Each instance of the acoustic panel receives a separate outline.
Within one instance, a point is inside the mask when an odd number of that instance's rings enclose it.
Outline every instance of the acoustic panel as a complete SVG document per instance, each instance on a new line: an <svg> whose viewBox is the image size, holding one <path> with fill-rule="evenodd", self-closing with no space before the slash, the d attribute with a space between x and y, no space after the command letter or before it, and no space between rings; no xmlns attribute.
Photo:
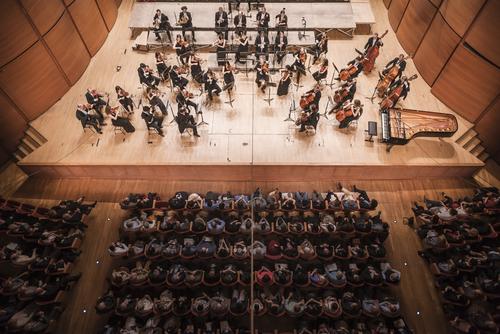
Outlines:
<svg viewBox="0 0 500 334"><path fill-rule="evenodd" d="M41 42L38 42L13 61L6 65L0 73L0 87L12 100L21 110L29 120L33 120L55 103L69 88L66 81L51 57Z"/></svg>
<svg viewBox="0 0 500 334"><path fill-rule="evenodd" d="M104 21L94 0L76 0L68 7L77 28L81 35L91 55L91 56L95 55L106 39L108 31L107 30Z"/></svg>
<svg viewBox="0 0 500 334"><path fill-rule="evenodd" d="M430 0L433 4L435 7L439 8L439 7L441 4L442 0Z"/></svg>
<svg viewBox="0 0 500 334"><path fill-rule="evenodd" d="M464 40L483 56L495 64L495 65L500 67L500 44L499 40L500 32L500 20L498 16L500 12L500 1L496 0L489 0L472 25Z"/></svg>
<svg viewBox="0 0 500 334"><path fill-rule="evenodd" d="M72 4L75 0L64 0L64 2L67 7Z"/></svg>
<svg viewBox="0 0 500 334"><path fill-rule="evenodd" d="M0 67L4 65L22 53L37 41L37 36L31 25L16 0L0 0Z"/></svg>
<svg viewBox="0 0 500 334"><path fill-rule="evenodd" d="M408 4L409 0L392 0L388 11L388 15L389 21L391 26L394 31L397 31L399 25L405 11Z"/></svg>
<svg viewBox="0 0 500 334"><path fill-rule="evenodd" d="M54 26L63 13L65 9L64 4L59 0L21 0L22 5L25 9L41 35L43 35L50 30L50 28Z"/></svg>
<svg viewBox="0 0 500 334"><path fill-rule="evenodd" d="M459 45L434 84L431 91L434 95L456 112L471 122L474 122L479 116L496 97L500 86L500 70L474 53L463 45Z"/></svg>
<svg viewBox="0 0 500 334"><path fill-rule="evenodd" d="M500 144L498 126L500 123L500 97L497 97L494 103L478 121L475 125L475 130L477 131L478 135L482 142L482 145L485 146L486 150L489 154L494 155L500 152Z"/></svg>
<svg viewBox="0 0 500 334"><path fill-rule="evenodd" d="M73 23L68 13L65 13L54 28L44 37L47 44L70 81L72 85L78 80L85 70L90 61L90 56Z"/></svg>
<svg viewBox="0 0 500 334"><path fill-rule="evenodd" d="M97 3L101 13L103 17L108 31L112 31L111 30L116 20L118 12L117 5L114 1L106 0L97 0Z"/></svg>
<svg viewBox="0 0 500 334"><path fill-rule="evenodd" d="M440 7L440 11L446 21L457 34L463 37L468 28L475 18L477 14L482 6L486 0L444 0L442 5ZM493 2L497 2L497 0L493 0Z"/></svg>
<svg viewBox="0 0 500 334"><path fill-rule="evenodd" d="M437 10L437 8L428 0L411 0L402 19L396 34L400 43L405 51L409 54L414 54L427 30Z"/></svg>
<svg viewBox="0 0 500 334"><path fill-rule="evenodd" d="M431 86L433 85L438 75L450 57L460 41L460 38L448 25L443 18L440 13L437 13L429 29L425 35L413 59L414 63L423 79Z"/></svg>
<svg viewBox="0 0 500 334"><path fill-rule="evenodd" d="M390 7L391 0L383 0L385 7L388 8Z"/></svg>
<svg viewBox="0 0 500 334"><path fill-rule="evenodd" d="M19 141L23 136L25 129L26 131L27 125L25 119L23 118L12 104L4 94L0 91L0 142L2 146L5 150L9 152L13 152L17 148Z"/></svg>

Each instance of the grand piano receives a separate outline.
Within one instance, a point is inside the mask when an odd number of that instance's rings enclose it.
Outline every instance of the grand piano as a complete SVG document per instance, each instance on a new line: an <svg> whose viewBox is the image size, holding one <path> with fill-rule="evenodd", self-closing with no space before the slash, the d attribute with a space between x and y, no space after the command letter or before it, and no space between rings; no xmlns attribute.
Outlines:
<svg viewBox="0 0 500 334"><path fill-rule="evenodd" d="M380 140L388 144L387 151L390 151L393 145L404 145L408 143L411 138L418 137L451 137L457 131L458 127L457 119L454 115L443 113L405 109L401 109L390 108L390 109L381 111L382 136Z"/></svg>

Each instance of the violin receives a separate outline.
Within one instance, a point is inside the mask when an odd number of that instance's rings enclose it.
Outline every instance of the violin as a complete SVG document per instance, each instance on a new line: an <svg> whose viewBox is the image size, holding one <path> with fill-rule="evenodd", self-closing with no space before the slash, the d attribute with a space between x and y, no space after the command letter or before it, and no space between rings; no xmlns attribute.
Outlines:
<svg viewBox="0 0 500 334"><path fill-rule="evenodd" d="M358 62L356 61L355 63L346 68L341 70L339 74L339 78L343 81L347 81L348 80L357 72L358 68Z"/></svg>
<svg viewBox="0 0 500 334"><path fill-rule="evenodd" d="M264 63L261 67L262 71L264 74L268 74L269 72L269 65L268 63Z"/></svg>
<svg viewBox="0 0 500 334"><path fill-rule="evenodd" d="M380 47L377 43L376 45L369 47L366 52L362 61L363 67L363 72L366 74L371 72L374 66L376 58L377 58L379 54L379 49ZM379 40L383 38L388 32L388 30L386 30L379 38Z"/></svg>
<svg viewBox="0 0 500 334"><path fill-rule="evenodd" d="M183 90L182 93L185 98L189 99L194 97L194 94L186 90Z"/></svg>
<svg viewBox="0 0 500 334"><path fill-rule="evenodd" d="M401 95L403 88L404 83L402 83L396 87L389 93L387 97L380 102L380 109L382 110L386 110L393 107L396 103ZM418 76L415 74L406 80L408 81L415 80Z"/></svg>
<svg viewBox="0 0 500 334"><path fill-rule="evenodd" d="M387 72L385 76L381 78L377 84L376 88L377 94L378 97L382 98L385 94L387 90L387 89L399 74L400 70L399 66L395 65L394 64ZM403 59L406 59L410 57L411 56L408 56Z"/></svg>
<svg viewBox="0 0 500 334"><path fill-rule="evenodd" d="M229 66L225 66L224 71L229 71L235 73L233 74L237 74L239 73L238 69L231 65L227 65Z"/></svg>
<svg viewBox="0 0 500 334"><path fill-rule="evenodd" d="M299 104L302 109L306 109L310 104L314 102L315 96L316 95L314 91L313 92L307 93L302 96L300 100Z"/></svg>

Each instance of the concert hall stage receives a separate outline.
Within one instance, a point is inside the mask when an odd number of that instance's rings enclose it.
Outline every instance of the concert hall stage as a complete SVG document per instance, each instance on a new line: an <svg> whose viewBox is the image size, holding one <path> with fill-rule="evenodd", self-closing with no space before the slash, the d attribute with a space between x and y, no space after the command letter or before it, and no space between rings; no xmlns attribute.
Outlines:
<svg viewBox="0 0 500 334"><path fill-rule="evenodd" d="M104 134L84 133L74 114L76 104L85 102L84 94L87 86L111 93L111 104L115 104L114 86L118 84L134 95L137 104L142 91L138 81L136 70L140 61L154 66L154 54L131 51L132 41L128 32L129 17L132 11L132 1L124 0L117 21L105 44L94 58L83 76L59 102L30 124L49 141L20 161L19 165L30 174L42 174L46 176L147 179L192 180L232 180L261 181L272 180L295 181L345 179L408 179L415 178L469 176L484 164L454 141L473 126L458 115L459 131L451 138L416 138L404 146L395 146L390 152L386 152L386 145L379 142L376 136L373 143L364 140L368 120L380 123L377 100L372 104L369 99L377 82L377 70L402 51L393 32L389 31L374 71L368 75L359 75L356 97L364 104L364 112L358 124L339 131L337 121L332 117L328 120L322 117L315 135L308 136L299 132L293 122L285 122L292 99L297 103L301 94L312 87L313 81L309 73L298 90L293 86L293 94L283 98L276 97L276 88L271 89L271 104L263 100L269 96L257 90L254 72L237 74L233 106L223 103L229 98L225 92L210 106L202 106L204 118L210 125L200 127L201 138L196 139L185 134L180 135L170 113L164 123L166 134L164 138L153 136L148 145L148 133L139 112L135 112L132 120L137 132L125 136L120 133L115 134L110 124L104 128ZM430 88L421 78L412 81L411 92L401 105L408 109L454 113L430 94ZM330 40L328 58L340 68L357 55L353 48L362 48L368 36L355 35L351 40ZM377 22L373 31L383 31L389 27L386 12L381 1L371 2ZM325 86L319 110L324 112L331 89ZM161 85L165 100L175 101L169 88ZM410 75L417 72L410 60L406 72ZM272 80L277 83L280 74L274 74ZM192 86L189 90L196 94L199 90ZM170 63L175 62L175 55L170 55ZM330 66L329 82L333 70ZM115 71L118 64L122 70Z"/></svg>

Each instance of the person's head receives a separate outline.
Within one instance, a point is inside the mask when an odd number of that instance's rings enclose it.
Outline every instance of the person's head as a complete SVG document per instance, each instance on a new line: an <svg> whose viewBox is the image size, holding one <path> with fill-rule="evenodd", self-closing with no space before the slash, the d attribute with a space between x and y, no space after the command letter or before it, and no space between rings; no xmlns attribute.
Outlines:
<svg viewBox="0 0 500 334"><path fill-rule="evenodd" d="M161 54L160 52L156 51L155 54L155 58L158 59L160 58Z"/></svg>
<svg viewBox="0 0 500 334"><path fill-rule="evenodd" d="M378 36L378 33L374 33L373 36L373 37L378 38L379 34Z"/></svg>
<svg viewBox="0 0 500 334"><path fill-rule="evenodd" d="M313 104L310 105L310 109L312 113L313 111L313 113L318 111L318 109L317 105L313 103Z"/></svg>
<svg viewBox="0 0 500 334"><path fill-rule="evenodd" d="M322 65L326 67L327 65L328 67L329 61L328 63L328 59L324 58L326 59L323 59L323 61Z"/></svg>
<svg viewBox="0 0 500 334"><path fill-rule="evenodd" d="M282 37L284 36L284 31L280 30L279 32L279 36Z"/></svg>
<svg viewBox="0 0 500 334"><path fill-rule="evenodd" d="M228 68L230 67L230 63L227 59L224 64L225 67Z"/></svg>
<svg viewBox="0 0 500 334"><path fill-rule="evenodd" d="M159 9L157 9L156 12L157 15L161 15L161 10Z"/></svg>
<svg viewBox="0 0 500 334"><path fill-rule="evenodd" d="M179 34L176 35L176 40L179 41L181 40L182 36Z"/></svg>
<svg viewBox="0 0 500 334"><path fill-rule="evenodd" d="M223 8L221 6L220 8L219 6L218 11L222 13L223 12Z"/></svg>
<svg viewBox="0 0 500 334"><path fill-rule="evenodd" d="M262 36L260 37L264 36L264 31L262 30L259 31L259 36Z"/></svg>
<svg viewBox="0 0 500 334"><path fill-rule="evenodd" d="M123 89L121 87L117 85L116 87L115 85L115 90L117 93Z"/></svg>
<svg viewBox="0 0 500 334"><path fill-rule="evenodd" d="M284 15L286 10L284 7L280 12L280 14Z"/></svg>
<svg viewBox="0 0 500 334"><path fill-rule="evenodd" d="M370 204L370 208L373 210L374 209L378 206L378 201L376 199L372 199Z"/></svg>
<svg viewBox="0 0 500 334"><path fill-rule="evenodd" d="M238 13L239 16L243 16L243 11L240 10Z"/></svg>
<svg viewBox="0 0 500 334"><path fill-rule="evenodd" d="M353 105L357 107L361 106L361 103L359 99L355 99L353 102L355 104Z"/></svg>
<svg viewBox="0 0 500 334"><path fill-rule="evenodd" d="M185 12L187 11L187 7L186 6L182 6L181 9L184 13Z"/></svg>
<svg viewBox="0 0 500 334"><path fill-rule="evenodd" d="M403 75L401 78L402 81L407 81L408 78L407 77Z"/></svg>
<svg viewBox="0 0 500 334"><path fill-rule="evenodd" d="M402 60L403 58L404 60L404 54L400 54L398 58Z"/></svg>
<svg viewBox="0 0 500 334"><path fill-rule="evenodd" d="M224 38L223 34L221 32L219 35L218 33L218 38L219 40L223 40Z"/></svg>
<svg viewBox="0 0 500 334"><path fill-rule="evenodd" d="M315 84L314 90L315 92L319 92L321 89L320 85L318 83L316 86Z"/></svg>

